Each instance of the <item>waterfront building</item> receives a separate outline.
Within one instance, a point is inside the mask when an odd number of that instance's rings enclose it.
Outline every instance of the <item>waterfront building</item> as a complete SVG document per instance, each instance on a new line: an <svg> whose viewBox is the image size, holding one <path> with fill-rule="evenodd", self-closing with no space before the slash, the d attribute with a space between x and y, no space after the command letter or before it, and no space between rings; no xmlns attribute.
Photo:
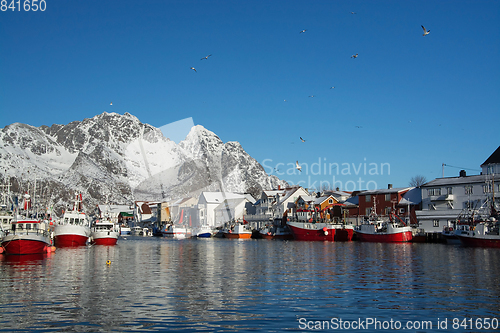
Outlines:
<svg viewBox="0 0 500 333"><path fill-rule="evenodd" d="M477 214L488 215L488 206L494 191L496 204L498 206L500 195L500 146L481 166L482 170L481 174L468 176L465 170L461 170L458 177L437 178L421 186L422 192L422 209L416 213L419 223L419 227L423 229L428 233L441 233L444 227L450 227L460 214L466 215L473 211Z"/></svg>

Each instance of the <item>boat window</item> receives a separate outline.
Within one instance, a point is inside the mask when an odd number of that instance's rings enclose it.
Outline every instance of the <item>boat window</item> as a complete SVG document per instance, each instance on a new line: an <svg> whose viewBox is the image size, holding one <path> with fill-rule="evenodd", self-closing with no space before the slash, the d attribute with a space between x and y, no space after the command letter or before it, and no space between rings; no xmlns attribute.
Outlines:
<svg viewBox="0 0 500 333"><path fill-rule="evenodd" d="M70 218L70 224L74 224L74 218Z"/></svg>
<svg viewBox="0 0 500 333"><path fill-rule="evenodd" d="M67 216L64 220L65 223L68 223L68 219Z"/></svg>
<svg viewBox="0 0 500 333"><path fill-rule="evenodd" d="M18 224L19 229L22 230L23 230L23 224Z"/></svg>
<svg viewBox="0 0 500 333"><path fill-rule="evenodd" d="M26 224L26 228L27 230L31 230L32 226L31 224Z"/></svg>

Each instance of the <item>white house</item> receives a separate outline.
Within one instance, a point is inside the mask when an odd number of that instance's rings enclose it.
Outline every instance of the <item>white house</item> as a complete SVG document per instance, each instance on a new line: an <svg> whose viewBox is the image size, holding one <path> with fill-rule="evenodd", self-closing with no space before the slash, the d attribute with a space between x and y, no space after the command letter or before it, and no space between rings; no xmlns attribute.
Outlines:
<svg viewBox="0 0 500 333"><path fill-rule="evenodd" d="M465 171L461 169L459 177L453 177L439 178L429 182L421 186L422 194L422 210L416 212L419 223L419 227L430 233L435 232L437 233L442 232L444 226L450 226L452 221L456 220L460 214L467 214L468 211L474 211L478 214L489 214L489 208L492 198L494 192L497 207L500 196L500 173L494 175L493 172L500 171L500 147L481 165L483 172L479 175L467 176Z"/></svg>
<svg viewBox="0 0 500 333"><path fill-rule="evenodd" d="M215 219L215 208L228 199L246 199L250 202L254 203L256 201L248 194L240 194L228 192L202 192L198 199L198 211L200 224L207 225L213 227L217 226L217 223Z"/></svg>
<svg viewBox="0 0 500 333"><path fill-rule="evenodd" d="M227 222L236 221L243 221L247 213L247 205L253 205L247 198L236 198L234 199L226 199L214 209L215 223L215 227L220 226Z"/></svg>

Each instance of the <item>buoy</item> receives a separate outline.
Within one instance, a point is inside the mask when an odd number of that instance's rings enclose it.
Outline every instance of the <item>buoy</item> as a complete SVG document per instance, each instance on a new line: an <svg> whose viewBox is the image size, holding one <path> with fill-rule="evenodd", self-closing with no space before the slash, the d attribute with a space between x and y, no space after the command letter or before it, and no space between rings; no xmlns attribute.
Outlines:
<svg viewBox="0 0 500 333"><path fill-rule="evenodd" d="M49 247L51 248L51 252L55 252L56 251L56 247L54 246Z"/></svg>
<svg viewBox="0 0 500 333"><path fill-rule="evenodd" d="M323 227L323 231L327 232L328 228L327 230L327 227Z"/></svg>
<svg viewBox="0 0 500 333"><path fill-rule="evenodd" d="M111 261L109 260L107 260L106 264L109 265L111 264Z"/></svg>
<svg viewBox="0 0 500 333"><path fill-rule="evenodd" d="M328 231L324 231L324 234L327 235L328 235Z"/></svg>
<svg viewBox="0 0 500 333"><path fill-rule="evenodd" d="M0 247L0 253L1 255L4 251L4 248L2 247Z"/></svg>

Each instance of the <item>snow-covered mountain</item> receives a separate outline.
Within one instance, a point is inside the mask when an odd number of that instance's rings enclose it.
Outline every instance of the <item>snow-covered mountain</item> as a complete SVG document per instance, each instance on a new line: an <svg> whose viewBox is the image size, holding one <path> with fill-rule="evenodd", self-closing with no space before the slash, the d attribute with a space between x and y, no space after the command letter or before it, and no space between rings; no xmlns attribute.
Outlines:
<svg viewBox="0 0 500 333"><path fill-rule="evenodd" d="M216 134L199 125L193 127L185 140L178 144L166 138L158 128L142 123L132 114L103 113L92 118L61 125L34 127L29 125L17 123L6 126L0 133L0 166L3 171L1 177L9 177L14 191L20 193L33 188L36 179L38 196L50 199L46 203L61 208L70 201L74 193L82 192L87 206L107 201L111 203L128 204L136 200L171 200L187 196L196 196L203 190L218 191L245 192L276 188L288 184L274 176L269 176L258 162L246 153L238 142L223 143Z"/></svg>

